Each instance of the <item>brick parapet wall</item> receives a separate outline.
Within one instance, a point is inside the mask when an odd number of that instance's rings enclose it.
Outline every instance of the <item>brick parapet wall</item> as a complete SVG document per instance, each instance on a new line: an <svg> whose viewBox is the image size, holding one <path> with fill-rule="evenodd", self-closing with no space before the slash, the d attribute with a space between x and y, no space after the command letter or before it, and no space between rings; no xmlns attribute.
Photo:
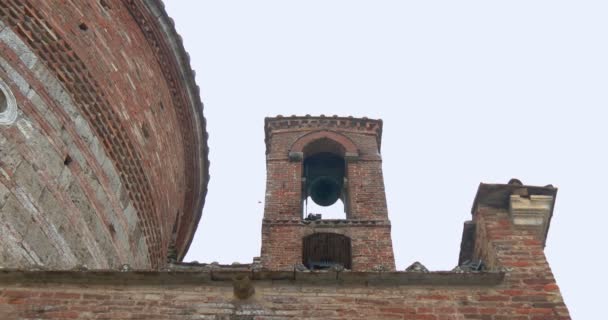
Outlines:
<svg viewBox="0 0 608 320"><path fill-rule="evenodd" d="M136 271L95 273L80 272L62 273L1 271L0 276L0 316L4 318L33 319L223 319L256 320L301 319L417 319L440 320L478 319L487 320L543 320L570 319L565 309L531 308L530 305L538 303L521 293L521 289L511 288L503 273L426 273L404 272L383 273L329 272L314 273L304 272L225 272L221 271L191 272L167 272L153 273ZM234 296L231 278L237 274L247 274L253 277L254 295L242 301Z"/></svg>

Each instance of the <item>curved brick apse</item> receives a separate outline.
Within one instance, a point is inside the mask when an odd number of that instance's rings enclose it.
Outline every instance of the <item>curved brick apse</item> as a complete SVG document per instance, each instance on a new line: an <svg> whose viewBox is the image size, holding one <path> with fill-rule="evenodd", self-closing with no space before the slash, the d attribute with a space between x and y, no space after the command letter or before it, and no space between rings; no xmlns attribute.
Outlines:
<svg viewBox="0 0 608 320"><path fill-rule="evenodd" d="M158 268L165 264L168 256L181 260L187 250L201 214L208 180L207 137L200 98L187 55L160 1L70 1L64 2L8 0L0 2L0 102L0 210L0 266L20 268L38 265L53 269L64 269L83 264L90 268L114 268L124 263L139 268Z"/></svg>

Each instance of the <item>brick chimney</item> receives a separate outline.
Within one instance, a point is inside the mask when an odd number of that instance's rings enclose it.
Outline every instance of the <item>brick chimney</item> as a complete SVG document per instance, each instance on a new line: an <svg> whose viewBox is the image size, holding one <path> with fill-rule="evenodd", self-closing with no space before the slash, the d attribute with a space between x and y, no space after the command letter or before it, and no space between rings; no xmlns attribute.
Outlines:
<svg viewBox="0 0 608 320"><path fill-rule="evenodd" d="M286 117L278 116L265 119L267 171L266 197L262 233L261 263L264 269L275 270L292 270L303 265L310 269L343 267L356 271L393 271L395 267L381 164L380 145L383 121L361 118L296 116ZM344 204L346 219L328 219L304 217L303 204L308 195L315 201L325 205L339 198Z"/></svg>

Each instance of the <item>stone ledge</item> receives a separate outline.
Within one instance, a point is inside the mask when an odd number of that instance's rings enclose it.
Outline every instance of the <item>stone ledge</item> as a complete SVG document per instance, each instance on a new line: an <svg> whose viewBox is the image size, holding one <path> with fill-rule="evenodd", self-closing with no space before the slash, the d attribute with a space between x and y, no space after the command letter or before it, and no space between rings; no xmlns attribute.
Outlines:
<svg viewBox="0 0 608 320"><path fill-rule="evenodd" d="M518 179L513 179L507 184L480 184L471 211L473 216L479 207L489 207L499 209L508 210L512 222L515 227L534 227L539 228L538 232L541 242L545 245L553 213L557 192L559 190L552 185L540 186L535 186L523 185Z"/></svg>
<svg viewBox="0 0 608 320"><path fill-rule="evenodd" d="M230 271L220 270L198 271L162 271L136 270L123 272L112 270L78 271L32 271L9 269L0 270L0 284L75 284L98 285L185 285L193 286L202 285L229 285L236 276L247 276L255 282L264 281L275 283L326 285L330 286L341 285L390 286L494 286L503 283L505 272L473 272L469 273L439 272L422 273L418 272L335 272L331 271L309 272L287 271Z"/></svg>
<svg viewBox="0 0 608 320"><path fill-rule="evenodd" d="M390 220L376 220L354 219L325 219L309 221L310 220L294 219L264 219L262 224L269 225L303 225L321 227L325 226L328 227L355 226L383 226L390 225Z"/></svg>
<svg viewBox="0 0 608 320"><path fill-rule="evenodd" d="M473 204L471 212L473 214L475 213L477 208L481 206L487 206L502 209L509 209L511 195L519 195L525 197L546 196L550 196L554 199L550 209L552 211L558 188L548 185L543 187L539 186L535 186L512 184L490 184L480 183Z"/></svg>

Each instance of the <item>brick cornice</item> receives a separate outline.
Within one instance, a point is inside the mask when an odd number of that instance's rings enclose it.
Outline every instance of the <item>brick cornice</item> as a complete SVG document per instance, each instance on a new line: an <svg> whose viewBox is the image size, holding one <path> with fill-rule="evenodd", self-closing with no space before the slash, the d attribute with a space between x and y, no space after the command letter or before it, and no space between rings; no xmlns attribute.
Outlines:
<svg viewBox="0 0 608 320"><path fill-rule="evenodd" d="M266 154L270 149L270 140L273 134L279 132L302 131L309 131L312 129L329 129L337 131L355 132L358 133L375 135L378 146L378 153L380 151L382 132L382 119L377 119L346 117L340 117L336 115L329 117L323 115L317 116L312 116L308 115L304 116L294 116L285 117L280 115L275 117L269 117L265 118L265 132Z"/></svg>
<svg viewBox="0 0 608 320"><path fill-rule="evenodd" d="M497 184L490 184L480 183L478 190L473 203L471 212L474 216L480 207L489 207L499 209L510 210L512 205L512 200L514 196L518 198L522 197L526 199L535 199L541 197L548 197L547 211L543 224L543 230L541 235L543 239L543 244L545 244L553 213L557 193L558 189L552 185L540 186L536 186L524 185L519 183Z"/></svg>
<svg viewBox="0 0 608 320"><path fill-rule="evenodd" d="M203 104L200 97L200 90L195 81L195 73L191 68L189 56L183 45L182 39L175 29L173 21L168 15L161 0L142 1L130 0L122 0L134 18L155 54L172 92L180 124L181 138L186 146L191 146L186 151L185 158L186 164L185 169L187 180L186 192L183 213L179 220L180 224L176 230L178 258L181 261L187 252L201 217L207 191L209 176L208 145L207 146L208 135L206 131L206 120L203 115Z"/></svg>

